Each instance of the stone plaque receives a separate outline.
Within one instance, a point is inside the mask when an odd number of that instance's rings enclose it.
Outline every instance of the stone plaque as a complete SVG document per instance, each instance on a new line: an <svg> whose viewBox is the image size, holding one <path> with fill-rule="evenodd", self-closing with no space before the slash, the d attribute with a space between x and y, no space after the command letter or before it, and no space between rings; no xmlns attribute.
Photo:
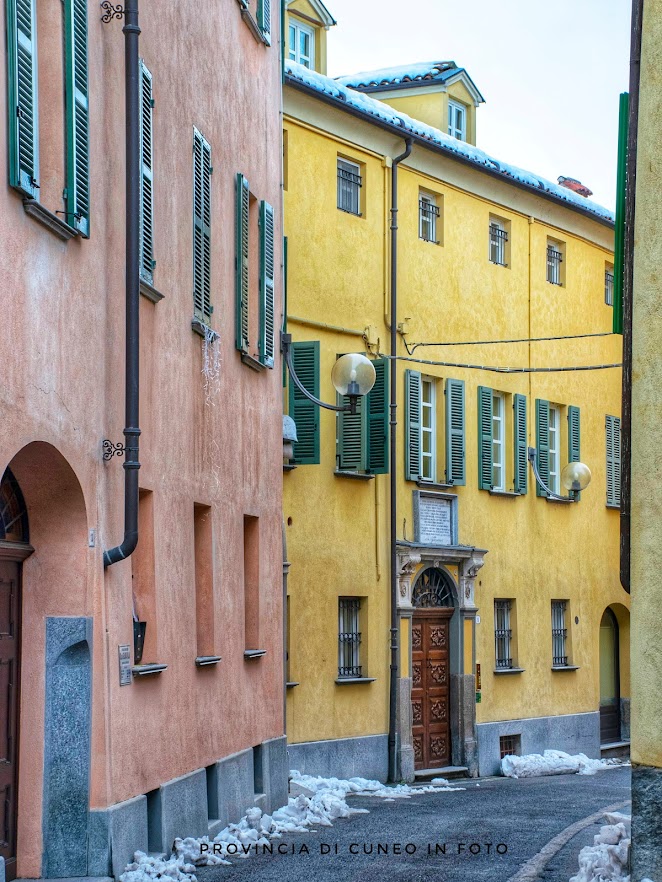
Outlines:
<svg viewBox="0 0 662 882"><path fill-rule="evenodd" d="M418 526L418 541L424 544L434 546L453 545L452 500L444 498L437 498L420 495L418 510L419 521Z"/></svg>
<svg viewBox="0 0 662 882"><path fill-rule="evenodd" d="M130 645L118 645L119 657L120 679L120 686L131 685L132 681L131 662Z"/></svg>

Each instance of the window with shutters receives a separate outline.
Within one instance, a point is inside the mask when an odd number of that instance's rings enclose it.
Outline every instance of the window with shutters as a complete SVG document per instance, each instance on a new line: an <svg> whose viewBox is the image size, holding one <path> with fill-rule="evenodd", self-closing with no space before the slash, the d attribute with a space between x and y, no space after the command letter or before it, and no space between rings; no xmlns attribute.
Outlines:
<svg viewBox="0 0 662 882"><path fill-rule="evenodd" d="M241 16L256 40L267 45L271 45L271 20L272 4L271 0L237 0L239 6L241 11Z"/></svg>
<svg viewBox="0 0 662 882"><path fill-rule="evenodd" d="M460 486L465 484L465 416L464 381L447 379L444 384L438 378L422 376L418 371L406 370L405 375L405 476L407 480ZM444 401L445 417L443 423L440 403Z"/></svg>
<svg viewBox="0 0 662 882"><path fill-rule="evenodd" d="M149 284L153 284L155 263L154 254L153 225L154 221L153 184L153 111L154 103L152 91L152 75L141 58L140 65L140 151L141 156L140 173L140 200L139 251L140 273L141 279Z"/></svg>
<svg viewBox="0 0 662 882"><path fill-rule="evenodd" d="M621 421L618 417L606 415L606 503L608 507L620 508L621 459L621 441L620 437Z"/></svg>
<svg viewBox="0 0 662 882"><path fill-rule="evenodd" d="M421 479L427 481L436 481L436 474L437 421L436 416L436 384L434 379L428 378L421 378L421 436L420 440L421 456Z"/></svg>
<svg viewBox="0 0 662 882"><path fill-rule="evenodd" d="M193 298L194 316L207 325L213 310L211 303L211 177L212 173L211 156L211 147L209 143L198 130L194 128L193 147Z"/></svg>
<svg viewBox="0 0 662 882"><path fill-rule="evenodd" d="M557 495L560 491L560 408L554 405L549 405L549 412L548 451L549 462L548 487Z"/></svg>
<svg viewBox="0 0 662 882"><path fill-rule="evenodd" d="M295 422L298 440L293 443L294 456L292 462L297 465L320 464L320 445L319 406L310 401L289 378L289 415ZM292 343L292 358L295 371L305 389L319 399L320 387L320 341L301 341Z"/></svg>
<svg viewBox="0 0 662 882"><path fill-rule="evenodd" d="M388 414L389 408L388 359L378 359L372 362L377 376L371 393L358 399L356 415L346 412L337 412L337 429L336 474L351 473L371 475L388 473L389 467L389 436ZM349 404L348 395L337 399L339 404Z"/></svg>
<svg viewBox="0 0 662 882"><path fill-rule="evenodd" d="M567 406L536 398L536 440L537 466L541 479L554 494L561 494L560 474L566 463L580 461L580 409L572 405ZM536 483L536 495L546 497L547 493Z"/></svg>
<svg viewBox="0 0 662 882"><path fill-rule="evenodd" d="M8 124L9 182L23 197L25 210L64 240L80 235L86 238L90 235L89 109L88 70L88 28L86 0L63 0L62 4L37 4L35 0L7 0ZM48 65L39 70L37 60L40 54L48 60ZM62 47L62 53L57 55L56 47Z"/></svg>
<svg viewBox="0 0 662 882"><path fill-rule="evenodd" d="M511 224L509 220L492 215L489 216L489 242L488 257L490 262L497 265L507 267L510 265L510 230Z"/></svg>
<svg viewBox="0 0 662 882"><path fill-rule="evenodd" d="M565 286L566 259L566 247L564 242L551 238L547 238L547 282L559 286Z"/></svg>
<svg viewBox="0 0 662 882"><path fill-rule="evenodd" d="M478 389L478 466L479 488L495 493L522 495L527 493L528 472L527 443L527 397L519 393L511 394L481 386Z"/></svg>

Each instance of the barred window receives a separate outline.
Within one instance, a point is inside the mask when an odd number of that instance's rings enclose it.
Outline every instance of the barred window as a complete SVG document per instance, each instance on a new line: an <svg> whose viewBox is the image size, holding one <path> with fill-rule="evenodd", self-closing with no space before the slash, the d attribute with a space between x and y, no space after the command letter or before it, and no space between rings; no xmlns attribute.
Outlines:
<svg viewBox="0 0 662 882"><path fill-rule="evenodd" d="M513 667L512 651L511 646L512 641L511 618L512 600L495 600L494 604L495 616L495 647L496 669L509 669Z"/></svg>
<svg viewBox="0 0 662 882"><path fill-rule="evenodd" d="M360 173L361 168L358 164L339 158L337 164L337 205L338 209L357 215L361 215L360 206L361 204L360 193L362 185L362 177Z"/></svg>
<svg viewBox="0 0 662 882"><path fill-rule="evenodd" d="M360 645L361 641L360 622L360 609L361 603L360 598L343 597L339 599L339 625L338 678L353 678L362 676L362 667L360 661Z"/></svg>
<svg viewBox="0 0 662 882"><path fill-rule="evenodd" d="M552 284L562 286L561 266L563 261L563 253L558 244L548 241L547 248L547 281Z"/></svg>
<svg viewBox="0 0 662 882"><path fill-rule="evenodd" d="M552 601L552 638L553 666L568 666L568 659L566 643L567 638L566 619L567 601Z"/></svg>
<svg viewBox="0 0 662 882"><path fill-rule="evenodd" d="M613 306L613 296L614 274L613 266L607 266L605 269L605 304L609 306Z"/></svg>
<svg viewBox="0 0 662 882"><path fill-rule="evenodd" d="M505 266L507 265L506 256L506 244L508 240L508 232L503 223L492 219L489 226L489 261L495 264Z"/></svg>
<svg viewBox="0 0 662 882"><path fill-rule="evenodd" d="M421 193L419 199L419 236L422 240L438 244L437 231L437 219L440 215L440 210L433 195L429 194Z"/></svg>

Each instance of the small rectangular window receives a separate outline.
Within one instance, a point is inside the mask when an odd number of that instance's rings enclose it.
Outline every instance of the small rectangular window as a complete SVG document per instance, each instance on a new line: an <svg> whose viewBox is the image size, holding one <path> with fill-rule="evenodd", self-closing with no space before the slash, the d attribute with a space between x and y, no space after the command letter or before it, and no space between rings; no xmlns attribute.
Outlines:
<svg viewBox="0 0 662 882"><path fill-rule="evenodd" d="M425 241L439 244L438 234L437 229L440 212L436 196L432 194L421 192L419 196L419 238Z"/></svg>
<svg viewBox="0 0 662 882"><path fill-rule="evenodd" d="M339 157L337 161L337 206L340 210L357 215L361 215L361 189L363 185L360 165Z"/></svg>
<svg viewBox="0 0 662 882"><path fill-rule="evenodd" d="M549 440L549 478L548 485L554 494L560 494L560 451L561 441L560 437L561 431L560 410L557 406L549 405L549 430L548 434Z"/></svg>
<svg viewBox="0 0 662 882"><path fill-rule="evenodd" d="M547 243L547 281L551 284L562 286L564 283L563 275L564 249L563 243L548 238Z"/></svg>
<svg viewBox="0 0 662 882"><path fill-rule="evenodd" d="M288 37L289 43L289 59L296 62L309 69L314 68L315 46L314 47L315 36L313 30L298 22L291 20L289 26L289 33Z"/></svg>
<svg viewBox="0 0 662 882"><path fill-rule="evenodd" d="M243 519L244 531L243 535L244 569L244 608L245 630L245 650L257 650L260 642L260 571L259 558L260 554L259 531L259 518L252 516L245 515Z"/></svg>
<svg viewBox="0 0 662 882"><path fill-rule="evenodd" d="M360 615L361 599L354 597L340 597L339 602L339 639L338 662L338 678L358 678L362 676L362 668L360 656L361 635L360 626Z"/></svg>
<svg viewBox="0 0 662 882"><path fill-rule="evenodd" d="M499 740L500 758L502 759L506 756L517 756L521 755L521 734L516 734L514 735L500 736Z"/></svg>
<svg viewBox="0 0 662 882"><path fill-rule="evenodd" d="M511 645L512 639L511 617L512 600L495 600L494 604L495 622L495 657L497 669L511 669L513 666L513 654Z"/></svg>
<svg viewBox="0 0 662 882"><path fill-rule="evenodd" d="M448 105L448 134L453 137L460 140L466 140L466 110L465 106L457 102L449 100Z"/></svg>
<svg viewBox="0 0 662 882"><path fill-rule="evenodd" d="M553 666L568 666L566 618L567 601L562 601L556 600L552 602L552 644Z"/></svg>
<svg viewBox="0 0 662 882"><path fill-rule="evenodd" d="M489 225L489 261L497 265L507 266L508 262L507 245L509 241L509 233L505 222L496 218L491 217Z"/></svg>
<svg viewBox="0 0 662 882"><path fill-rule="evenodd" d="M614 270L613 265L607 264L605 267L605 280L604 284L605 298L605 304L609 306L613 306L614 280Z"/></svg>

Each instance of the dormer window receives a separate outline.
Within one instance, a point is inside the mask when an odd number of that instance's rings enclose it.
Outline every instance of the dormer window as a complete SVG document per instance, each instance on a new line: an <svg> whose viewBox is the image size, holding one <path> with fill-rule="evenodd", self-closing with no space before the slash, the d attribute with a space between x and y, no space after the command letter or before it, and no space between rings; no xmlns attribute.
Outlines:
<svg viewBox="0 0 662 882"><path fill-rule="evenodd" d="M315 35L313 30L299 22L291 19L289 25L289 59L298 63L307 68L314 69L315 45Z"/></svg>
<svg viewBox="0 0 662 882"><path fill-rule="evenodd" d="M448 105L448 134L456 139L466 141L466 110L465 106L459 103L449 100Z"/></svg>

